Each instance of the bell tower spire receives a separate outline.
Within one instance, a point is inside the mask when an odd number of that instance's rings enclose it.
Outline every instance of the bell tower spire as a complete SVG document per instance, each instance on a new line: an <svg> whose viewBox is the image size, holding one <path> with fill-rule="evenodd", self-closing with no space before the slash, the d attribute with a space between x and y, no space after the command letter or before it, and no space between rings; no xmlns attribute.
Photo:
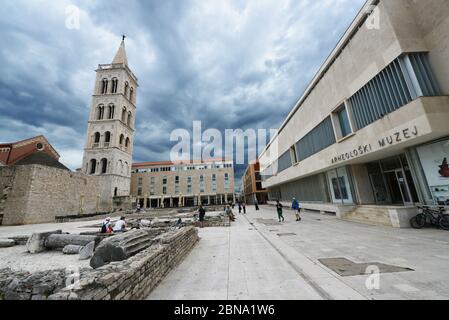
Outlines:
<svg viewBox="0 0 449 320"><path fill-rule="evenodd" d="M128 65L128 61L125 46L125 40L126 36L124 35L123 34L121 44L112 62L112 64L125 64L127 67Z"/></svg>

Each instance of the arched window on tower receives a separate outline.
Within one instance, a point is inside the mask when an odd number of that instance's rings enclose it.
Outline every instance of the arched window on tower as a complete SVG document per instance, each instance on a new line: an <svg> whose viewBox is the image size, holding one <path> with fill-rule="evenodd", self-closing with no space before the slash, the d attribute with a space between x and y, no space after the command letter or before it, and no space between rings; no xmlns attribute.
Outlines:
<svg viewBox="0 0 449 320"><path fill-rule="evenodd" d="M90 162L90 171L89 171L91 175L96 173L96 167L97 163L95 159L92 159Z"/></svg>
<svg viewBox="0 0 449 320"><path fill-rule="evenodd" d="M126 175L129 175L129 166L128 162L125 162L125 171Z"/></svg>
<svg viewBox="0 0 449 320"><path fill-rule="evenodd" d="M129 99L132 103L133 102L134 94L134 88L132 87L131 86L130 91Z"/></svg>
<svg viewBox="0 0 449 320"><path fill-rule="evenodd" d="M106 174L107 172L107 165L108 163L107 158L106 160L105 158L101 160L101 174Z"/></svg>
<svg viewBox="0 0 449 320"><path fill-rule="evenodd" d="M108 118L110 119L114 119L115 109L115 108L114 104L110 104L109 107L109 113Z"/></svg>
<svg viewBox="0 0 449 320"><path fill-rule="evenodd" d="M132 121L132 115L131 110L130 112L128 112L127 124L130 128L131 127Z"/></svg>
<svg viewBox="0 0 449 320"><path fill-rule="evenodd" d="M122 122L125 123L126 123L126 118L127 112L126 107L123 107L122 114Z"/></svg>
<svg viewBox="0 0 449 320"><path fill-rule="evenodd" d="M103 105L99 105L97 109L97 120L103 120L104 116L104 107Z"/></svg>
<svg viewBox="0 0 449 320"><path fill-rule="evenodd" d="M110 132L106 132L105 135L104 147L108 147L110 146L111 138L111 134Z"/></svg>
<svg viewBox="0 0 449 320"><path fill-rule="evenodd" d="M118 87L118 80L117 78L113 78L112 81L112 92L113 94L117 93Z"/></svg>
<svg viewBox="0 0 449 320"><path fill-rule="evenodd" d="M102 85L101 92L103 94L107 94L108 90L108 79L104 78L102 81Z"/></svg>
<svg viewBox="0 0 449 320"><path fill-rule="evenodd" d="M95 148L99 147L100 140L101 136L99 132L96 132L94 135L94 143L93 147Z"/></svg>
<svg viewBox="0 0 449 320"><path fill-rule="evenodd" d="M125 138L123 134L120 136L120 146L124 146L123 145Z"/></svg>
<svg viewBox="0 0 449 320"><path fill-rule="evenodd" d="M128 82L125 82L124 93L125 97L126 97L128 96L129 84Z"/></svg>
<svg viewBox="0 0 449 320"><path fill-rule="evenodd" d="M126 138L125 147L127 149L127 151L130 146L130 139L128 138Z"/></svg>

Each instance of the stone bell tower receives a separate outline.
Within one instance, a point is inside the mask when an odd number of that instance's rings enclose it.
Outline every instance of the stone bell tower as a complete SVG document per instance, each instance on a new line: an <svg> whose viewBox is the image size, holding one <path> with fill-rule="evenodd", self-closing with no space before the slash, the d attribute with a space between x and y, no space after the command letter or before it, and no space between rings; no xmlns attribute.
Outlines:
<svg viewBox="0 0 449 320"><path fill-rule="evenodd" d="M129 67L125 47L125 35L111 64L102 64L98 66L92 101L83 160L83 172L88 175L96 176L100 179L101 191L100 197L102 204L111 203L113 197L130 196L131 171L136 113L136 100L138 84L138 80Z"/></svg>

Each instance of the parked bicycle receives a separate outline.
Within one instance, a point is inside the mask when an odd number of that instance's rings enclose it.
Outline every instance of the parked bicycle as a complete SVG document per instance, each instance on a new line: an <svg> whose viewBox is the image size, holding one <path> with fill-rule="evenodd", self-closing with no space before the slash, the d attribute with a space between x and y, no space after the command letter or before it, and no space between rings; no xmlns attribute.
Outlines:
<svg viewBox="0 0 449 320"><path fill-rule="evenodd" d="M421 229L428 223L439 227L445 230L449 230L449 214L445 214L445 207L432 208L428 206L421 206L423 207L418 207L420 210L422 212L413 218L412 218L410 222L412 227L416 229Z"/></svg>

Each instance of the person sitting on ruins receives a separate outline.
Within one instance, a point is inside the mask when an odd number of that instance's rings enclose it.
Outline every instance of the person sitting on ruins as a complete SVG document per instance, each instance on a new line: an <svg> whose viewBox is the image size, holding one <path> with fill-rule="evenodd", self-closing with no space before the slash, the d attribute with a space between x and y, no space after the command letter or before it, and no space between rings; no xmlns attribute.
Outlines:
<svg viewBox="0 0 449 320"><path fill-rule="evenodd" d="M113 229L113 232L116 233L122 233L127 231L126 224L126 219L125 217L121 217L119 221L117 221Z"/></svg>
<svg viewBox="0 0 449 320"><path fill-rule="evenodd" d="M111 224L111 218L109 217L104 220L102 224L101 233L108 233L109 228L110 230Z"/></svg>
<svg viewBox="0 0 449 320"><path fill-rule="evenodd" d="M229 217L230 221L234 222L235 221L235 217L233 213L232 209L230 205L228 205L226 209L226 215Z"/></svg>

